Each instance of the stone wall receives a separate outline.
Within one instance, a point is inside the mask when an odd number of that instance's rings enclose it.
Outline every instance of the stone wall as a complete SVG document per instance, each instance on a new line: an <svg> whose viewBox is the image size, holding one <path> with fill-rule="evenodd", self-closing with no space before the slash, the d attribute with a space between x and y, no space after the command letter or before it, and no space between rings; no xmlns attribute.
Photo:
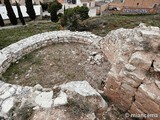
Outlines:
<svg viewBox="0 0 160 120"><path fill-rule="evenodd" d="M10 65L12 63L18 60L19 59L23 56L35 50L45 46L57 43L68 43L75 42L85 44L90 44L96 46L94 47L98 47L98 44L97 44L102 38L98 36L94 35L89 32L79 32L61 31L56 31L52 32L48 32L35 35L22 40L11 45L1 50L0 51L0 76L3 74Z"/></svg>
<svg viewBox="0 0 160 120"><path fill-rule="evenodd" d="M131 113L144 114L153 114L160 115L160 29L157 27L153 27L151 26L147 27L143 24L140 24L139 26L133 29L124 29L122 28L111 32L106 36L104 41L102 41L101 46L104 53L112 65L112 67L108 75L104 89L106 96L120 109L125 112L127 111ZM157 116L153 116L148 119L157 118L153 118Z"/></svg>
<svg viewBox="0 0 160 120"><path fill-rule="evenodd" d="M61 96L57 98L53 99L56 96L54 92L54 88L43 88L41 85L37 84L37 85L33 87L16 85L10 84L3 82L0 79L0 119L12 119L12 117L16 117L18 115L18 111L16 110L19 110L24 113L22 114L26 114L25 111L21 111L24 107L28 107L33 108L34 111L38 111L41 107L45 112L46 109L46 111L54 109L54 106L64 105L67 104L67 100L68 98L67 93L62 93L66 95L65 96ZM13 44L1 50L0 51L0 74L2 75L11 64L11 63L15 62L23 56L35 50L49 45L61 43L71 43L73 42L92 45L96 47L97 48L99 48L99 42L102 38L92 34L89 32L80 32L60 31L55 31L51 32L48 32L35 35L22 40ZM85 92L81 92L88 94L85 96L90 96L91 100L98 101L102 101L97 103L91 102L97 105L98 104L102 107L106 107L106 104L107 105L98 92L97 92L90 86L88 82L84 81L74 82L74 87L78 89L80 87L75 87L76 84L82 87L86 87ZM92 94L94 90L95 94L92 99ZM51 113L47 113L48 116ZM80 91L83 90L81 87ZM98 96L98 99L96 97L94 96ZM87 89L88 91L87 93L86 91ZM46 115L43 116L46 117ZM60 89L62 88L57 88ZM19 118L14 118L17 119Z"/></svg>
<svg viewBox="0 0 160 120"><path fill-rule="evenodd" d="M104 89L105 95L120 109L125 112L140 114L153 114L160 115L160 29L157 27L153 27L151 26L147 27L143 24L140 24L139 26L133 29L120 29L112 31L104 38L94 35L89 32L81 32L59 31L49 32L36 35L30 37L22 40L9 46L5 48L0 51L0 74L4 73L11 63L16 61L22 57L22 56L42 47L53 44L63 42L68 43L75 42L79 43L92 45L102 50L112 65L112 67L108 75ZM49 101L45 102L46 95L50 100L53 95L53 91L48 89L41 88L40 86L32 87L23 87L21 86L8 84L0 81L0 102L1 110L0 114L3 114L3 116L8 115L8 111L12 108L15 100L18 101L18 97L15 98L14 96L20 96L23 102L25 103L26 97L22 96L26 94L30 101L35 98L38 94L43 96L42 103L36 103L43 107L49 107L53 104ZM37 89L41 89L41 92L38 92ZM150 119L157 116L153 116L148 119L152 120Z"/></svg>

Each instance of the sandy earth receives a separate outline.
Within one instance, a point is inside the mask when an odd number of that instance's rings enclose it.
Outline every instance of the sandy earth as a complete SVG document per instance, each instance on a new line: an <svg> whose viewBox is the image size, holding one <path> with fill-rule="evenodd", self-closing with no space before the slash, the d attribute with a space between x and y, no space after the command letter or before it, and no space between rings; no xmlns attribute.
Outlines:
<svg viewBox="0 0 160 120"><path fill-rule="evenodd" d="M98 89L102 88L101 83L101 82L105 80L107 76L107 74L110 68L110 64L107 60L106 58L102 58L102 62L98 64L91 62L90 57L95 53L99 54L104 57L102 53L97 49L93 47L90 46L77 43L72 43L68 44L64 43L62 44L54 44L50 46L35 51L28 55L29 59L26 59L22 58L22 59L18 61L13 65L6 71L8 73L3 75L3 80L9 83L16 84L32 86L39 84L43 86L44 87L53 87L54 85L58 85L69 81L78 80L87 80L94 88L98 88Z"/></svg>

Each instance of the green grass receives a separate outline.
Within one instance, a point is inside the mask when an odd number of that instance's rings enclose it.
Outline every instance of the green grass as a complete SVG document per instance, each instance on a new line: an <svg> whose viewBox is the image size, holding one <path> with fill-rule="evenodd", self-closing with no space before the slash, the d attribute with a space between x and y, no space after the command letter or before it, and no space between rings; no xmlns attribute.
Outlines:
<svg viewBox="0 0 160 120"><path fill-rule="evenodd" d="M3 76L1 79L6 82L10 82L8 81L14 82L12 81L11 81L16 75L19 76L26 73L29 69L31 65L41 65L42 63L41 59L36 58L35 56L35 52L31 52L33 53L30 53L22 57L18 62L19 63L12 63L10 66L2 76Z"/></svg>
<svg viewBox="0 0 160 120"><path fill-rule="evenodd" d="M137 26L142 22L147 24L148 25L156 26L160 27L160 15L126 15L128 16L120 15L110 15L106 16L103 16L91 18L83 22L89 29L88 30L97 35L104 36L110 31L113 30L120 28L133 28ZM28 25L20 27L10 29L6 29L0 30L0 49L1 49L9 45L22 39L33 35L36 34L49 31L59 30L60 29L60 25L59 23L47 22L43 22L34 21L27 23Z"/></svg>
<svg viewBox="0 0 160 120"><path fill-rule="evenodd" d="M55 30L59 30L60 29L59 26L60 28L59 24L56 24L52 22L43 22L34 21L27 23L28 25L15 28L7 29L0 30L0 49L1 49L11 44L20 40L28 37L39 33L51 31Z"/></svg>
<svg viewBox="0 0 160 120"><path fill-rule="evenodd" d="M146 25L149 25L156 26L160 27L160 15L126 15L128 16L120 15L111 15L109 16L102 16L88 19L87 22L88 20L88 26L92 26L91 27L90 31L95 34L102 36L105 36L109 31L118 29L119 28L133 28L137 26L141 23L146 23Z"/></svg>

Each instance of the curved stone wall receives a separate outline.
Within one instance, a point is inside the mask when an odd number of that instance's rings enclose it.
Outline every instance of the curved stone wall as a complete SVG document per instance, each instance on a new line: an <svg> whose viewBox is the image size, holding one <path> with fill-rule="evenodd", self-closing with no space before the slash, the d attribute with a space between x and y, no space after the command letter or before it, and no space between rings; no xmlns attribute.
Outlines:
<svg viewBox="0 0 160 120"><path fill-rule="evenodd" d="M104 38L94 35L89 32L81 32L59 31L49 32L36 35L30 37L22 40L7 47L1 50L0 51L0 75L9 67L11 63L21 58L22 56L42 47L56 43L66 42L67 43L74 42L92 45L103 51L112 65L112 67L108 75L104 89L106 96L111 99L114 104L123 111L138 114L153 114L157 117L156 115L160 114L160 57L160 29L157 27L147 27L143 24L133 29L124 29L122 28L111 32ZM4 117L12 107L14 102L21 96L21 99L26 98L31 100L35 98L35 96L43 94L45 100L47 95L51 99L53 95L53 90L49 89L42 88L38 86L34 87L25 87L17 85L13 85L0 81L0 117L2 113ZM37 88L41 90L41 92L37 92ZM160 118L154 118L158 120ZM49 103L51 101L46 101ZM50 103L49 107L52 105ZM47 103L42 99L46 103Z"/></svg>
<svg viewBox="0 0 160 120"><path fill-rule="evenodd" d="M80 32L62 31L55 31L51 32L48 32L35 35L22 40L11 45L1 50L0 51L0 76L3 74L10 65L11 63L16 61L22 57L23 56L33 51L42 47L56 43L68 43L75 42L85 44L91 44L96 46L94 47L98 47L98 44L97 44L102 38L98 36L94 35L89 32Z"/></svg>
<svg viewBox="0 0 160 120"><path fill-rule="evenodd" d="M48 32L35 35L19 41L1 50L0 51L0 76L2 75L11 64L19 59L23 56L35 50L52 44L59 43L71 43L73 42L92 45L96 47L97 48L99 48L99 43L102 38L102 37L97 36L88 32L80 32L60 31L54 31L52 32ZM0 118L9 119L10 110L15 106L18 101L23 107L25 103L26 104L31 104L31 106L33 106L37 105L43 108L49 108L54 105L53 104L53 98L52 100L53 94L53 90L49 88L44 88L41 86L39 84L33 87L10 84L4 82L0 80Z"/></svg>

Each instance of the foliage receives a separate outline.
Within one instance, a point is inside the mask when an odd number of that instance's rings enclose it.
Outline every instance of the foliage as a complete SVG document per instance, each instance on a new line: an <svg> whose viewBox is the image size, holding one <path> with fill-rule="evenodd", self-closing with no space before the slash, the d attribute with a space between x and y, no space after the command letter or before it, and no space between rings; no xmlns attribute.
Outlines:
<svg viewBox="0 0 160 120"><path fill-rule="evenodd" d="M42 8L43 13L45 10L46 12L48 8L48 4L46 3L42 3L40 0L40 4Z"/></svg>
<svg viewBox="0 0 160 120"><path fill-rule="evenodd" d="M27 13L32 20L34 20L36 18L36 14L34 9L33 6L32 0L25 0L26 5Z"/></svg>
<svg viewBox="0 0 160 120"><path fill-rule="evenodd" d="M75 13L80 15L80 18L82 21L88 19L89 18L88 11L89 13L89 8L84 6L80 7L78 6L74 8Z"/></svg>
<svg viewBox="0 0 160 120"><path fill-rule="evenodd" d="M23 26L24 24L25 26L25 22L20 8L19 4L16 2L17 11L18 11L19 18Z"/></svg>
<svg viewBox="0 0 160 120"><path fill-rule="evenodd" d="M10 0L4 0L4 3L6 7L7 13L8 16L12 25L17 25L17 19L11 5L9 1Z"/></svg>
<svg viewBox="0 0 160 120"><path fill-rule="evenodd" d="M133 28L137 26L141 23L146 23L146 25L149 25L156 26L160 27L160 21L159 23L160 18L160 14L156 14L158 15L143 15L143 17L140 15L133 16L117 15L111 15L101 16L89 18L88 19L83 21L83 23L87 30L97 35L102 36L106 36L106 34L112 30L118 29L123 27L124 28L129 28L129 29ZM60 25L59 23L45 22L38 22L38 26L37 23L30 21L27 26L17 27L13 29L6 29L0 30L0 49L1 49L13 43L25 38L39 33L51 31L60 29ZM67 18L64 18L66 24L66 22L69 21L65 19ZM80 24L82 25L81 22ZM68 25L64 25L66 26Z"/></svg>
<svg viewBox="0 0 160 120"><path fill-rule="evenodd" d="M2 17L0 13L0 26L4 26L4 22Z"/></svg>
<svg viewBox="0 0 160 120"><path fill-rule="evenodd" d="M81 7L78 6L74 8L70 8L64 11L66 12L63 14L66 14L68 18L72 17L74 14L78 15L80 20L83 20L81 21L88 19L89 17L88 13L89 11L88 7L83 6Z"/></svg>
<svg viewBox="0 0 160 120"><path fill-rule="evenodd" d="M67 25L67 16L65 15L63 15L60 20L61 26L63 27Z"/></svg>
<svg viewBox="0 0 160 120"><path fill-rule="evenodd" d="M72 98L68 99L68 104L65 105L66 108L67 106L67 113L68 111L71 115L79 117L83 114L87 114L91 112L92 111L92 107L89 103L85 101L81 98L80 98L77 96L76 95L74 99Z"/></svg>
<svg viewBox="0 0 160 120"><path fill-rule="evenodd" d="M51 17L51 21L54 22L58 22L59 18L58 20L58 14L57 16L58 9L59 11L62 7L62 4L60 3L56 0L55 0L49 4L49 9L48 10L50 13Z"/></svg>
<svg viewBox="0 0 160 120"><path fill-rule="evenodd" d="M33 108L28 106L24 106L18 111L18 115L16 116L20 116L21 120L29 120L33 112Z"/></svg>
<svg viewBox="0 0 160 120"><path fill-rule="evenodd" d="M67 26L68 29L72 31L79 30L80 30L81 26L80 22L89 18L88 14L89 10L88 8L83 6L81 7L77 6L79 7L71 8L70 8L64 11L64 14L62 18L61 19L61 25L63 26Z"/></svg>

